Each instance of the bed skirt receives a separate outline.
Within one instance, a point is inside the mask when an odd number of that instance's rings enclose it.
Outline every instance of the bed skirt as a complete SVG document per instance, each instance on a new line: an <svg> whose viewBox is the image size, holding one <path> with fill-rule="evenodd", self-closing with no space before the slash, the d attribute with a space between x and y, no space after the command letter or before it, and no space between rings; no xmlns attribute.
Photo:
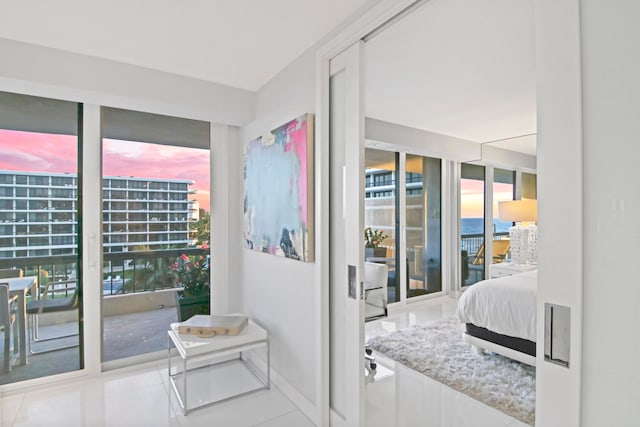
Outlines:
<svg viewBox="0 0 640 427"><path fill-rule="evenodd" d="M536 355L536 343L525 339L503 335L491 331L485 328L479 327L471 323L466 323L466 332L471 336L503 346L535 357Z"/></svg>

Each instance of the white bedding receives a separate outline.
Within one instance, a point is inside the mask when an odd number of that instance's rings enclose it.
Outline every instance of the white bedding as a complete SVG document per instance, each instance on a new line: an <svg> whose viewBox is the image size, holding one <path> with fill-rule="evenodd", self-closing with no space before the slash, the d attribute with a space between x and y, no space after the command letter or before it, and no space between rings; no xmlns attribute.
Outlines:
<svg viewBox="0 0 640 427"><path fill-rule="evenodd" d="M521 338L536 342L536 305L537 271L533 271L514 275L482 281L475 284L465 291L459 300L457 310L458 317L464 323L472 323L477 326L485 328L500 334Z"/></svg>

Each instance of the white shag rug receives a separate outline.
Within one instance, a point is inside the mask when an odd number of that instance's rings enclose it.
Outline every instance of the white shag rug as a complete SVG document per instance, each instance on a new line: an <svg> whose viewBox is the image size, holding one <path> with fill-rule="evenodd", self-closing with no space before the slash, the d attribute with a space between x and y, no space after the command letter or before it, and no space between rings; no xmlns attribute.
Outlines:
<svg viewBox="0 0 640 427"><path fill-rule="evenodd" d="M501 411L530 425L535 424L535 368L493 353L487 352L483 355L478 355L472 351L471 346L462 341L462 325L456 318L449 318L425 325L418 325L371 338L368 343L371 348L394 360L454 389Z"/></svg>

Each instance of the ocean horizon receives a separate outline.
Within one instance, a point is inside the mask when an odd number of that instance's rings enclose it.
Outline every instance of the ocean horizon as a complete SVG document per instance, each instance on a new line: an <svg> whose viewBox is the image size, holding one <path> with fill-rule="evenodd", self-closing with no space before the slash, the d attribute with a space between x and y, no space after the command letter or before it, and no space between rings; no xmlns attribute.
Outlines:
<svg viewBox="0 0 640 427"><path fill-rule="evenodd" d="M484 230L484 218L461 218L461 235L478 234L482 234ZM511 222L505 222L501 221L497 218L493 218L493 223L495 232L508 232L510 227L513 225Z"/></svg>

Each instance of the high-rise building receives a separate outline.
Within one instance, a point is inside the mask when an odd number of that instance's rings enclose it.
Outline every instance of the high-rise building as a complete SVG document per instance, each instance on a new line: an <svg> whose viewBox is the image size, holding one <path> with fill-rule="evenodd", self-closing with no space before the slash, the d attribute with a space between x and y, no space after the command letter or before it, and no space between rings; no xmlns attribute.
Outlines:
<svg viewBox="0 0 640 427"><path fill-rule="evenodd" d="M77 190L78 180L76 174L46 173L0 170L0 258L75 254L77 245ZM150 250L164 248L185 247L189 245L189 221L193 218L191 205L196 202L187 198L197 190L189 189L194 181L150 178L118 177L103 177L103 243L105 252L121 252L143 247Z"/></svg>

